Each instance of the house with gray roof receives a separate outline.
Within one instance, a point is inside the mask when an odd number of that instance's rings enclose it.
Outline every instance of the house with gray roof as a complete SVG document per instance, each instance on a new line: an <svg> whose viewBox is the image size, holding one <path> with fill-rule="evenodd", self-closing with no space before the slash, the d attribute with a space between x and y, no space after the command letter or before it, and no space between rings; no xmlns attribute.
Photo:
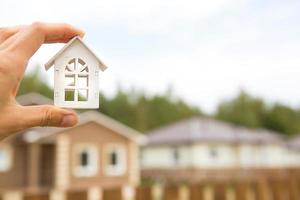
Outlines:
<svg viewBox="0 0 300 200"><path fill-rule="evenodd" d="M150 170L189 169L209 170L213 169L266 168L271 168L286 167L287 163L287 150L284 139L280 134L267 130L258 129L254 130L236 126L209 118L203 117L195 117L190 119L184 120L152 131L147 134L147 138L142 148L141 165L143 170Z"/></svg>

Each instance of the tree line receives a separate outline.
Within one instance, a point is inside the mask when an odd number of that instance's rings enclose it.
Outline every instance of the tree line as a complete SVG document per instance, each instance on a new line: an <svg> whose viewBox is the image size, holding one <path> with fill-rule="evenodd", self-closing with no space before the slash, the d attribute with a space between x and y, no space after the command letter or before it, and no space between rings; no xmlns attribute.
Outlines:
<svg viewBox="0 0 300 200"><path fill-rule="evenodd" d="M120 88L113 97L109 97L101 94L99 99L100 103L99 111L139 131L144 132L157 128L170 123L195 116L203 116L210 117L234 124L251 128L263 128L273 130L289 136L300 133L300 109L294 109L288 106L278 103L270 105L266 103L263 99L253 97L242 90L236 97L220 103L215 113L209 115L205 113L198 107L189 104L180 98L175 96L170 89L165 94L147 95L142 91L134 90L127 91ZM38 71L36 71L24 77L19 89L18 95L25 94L31 92L36 92L53 99L53 90L41 79Z"/></svg>

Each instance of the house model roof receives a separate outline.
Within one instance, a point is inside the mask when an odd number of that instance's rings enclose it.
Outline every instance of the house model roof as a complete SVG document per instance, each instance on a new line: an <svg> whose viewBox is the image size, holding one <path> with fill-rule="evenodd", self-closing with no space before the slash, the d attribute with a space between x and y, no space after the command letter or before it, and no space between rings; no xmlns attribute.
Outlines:
<svg viewBox="0 0 300 200"><path fill-rule="evenodd" d="M76 41L77 41L85 47L97 60L99 64L99 67L103 72L107 67L93 51L85 44L79 36L77 36L72 39L59 51L45 64L45 69L47 70L51 68L54 64L55 60L68 48Z"/></svg>
<svg viewBox="0 0 300 200"><path fill-rule="evenodd" d="M216 120L210 118L202 117L195 117L189 119L178 122L155 130L148 133L145 145L161 145L188 144L198 142L205 142L240 143L268 143L272 144L283 143L282 137L278 134L268 130L259 129L255 130L245 128L236 126Z"/></svg>

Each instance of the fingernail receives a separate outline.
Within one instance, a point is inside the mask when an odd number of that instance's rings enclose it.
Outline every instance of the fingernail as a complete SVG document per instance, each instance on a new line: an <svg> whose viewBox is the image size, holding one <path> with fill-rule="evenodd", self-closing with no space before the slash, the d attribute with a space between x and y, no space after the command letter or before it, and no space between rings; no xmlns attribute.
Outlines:
<svg viewBox="0 0 300 200"><path fill-rule="evenodd" d="M64 116L65 115L69 115L74 114L72 115L76 114L74 110L70 109L68 109L64 108L63 111Z"/></svg>
<svg viewBox="0 0 300 200"><path fill-rule="evenodd" d="M85 35L85 31L81 30L83 29L78 29L79 33L80 32L79 36L82 37Z"/></svg>
<svg viewBox="0 0 300 200"><path fill-rule="evenodd" d="M63 127L70 127L76 125L77 121L77 117L74 115L65 115L62 120L61 125Z"/></svg>

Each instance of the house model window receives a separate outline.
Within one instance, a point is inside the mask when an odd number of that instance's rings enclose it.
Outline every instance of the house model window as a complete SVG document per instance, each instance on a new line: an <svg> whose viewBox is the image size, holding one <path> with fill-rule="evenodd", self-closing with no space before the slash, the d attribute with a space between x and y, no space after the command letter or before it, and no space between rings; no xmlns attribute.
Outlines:
<svg viewBox="0 0 300 200"><path fill-rule="evenodd" d="M108 145L107 148L107 159L106 170L106 174L110 176L119 176L124 174L126 170L126 155L125 148L121 145Z"/></svg>
<svg viewBox="0 0 300 200"><path fill-rule="evenodd" d="M74 149L74 158L75 162L74 169L74 175L77 177L88 177L96 175L98 168L98 153L97 148L95 145L89 144L77 144Z"/></svg>
<svg viewBox="0 0 300 200"><path fill-rule="evenodd" d="M52 58L45 64L46 71L47 70L54 66L54 104L57 106L71 108L99 108L99 69L103 71L107 68L97 56L86 45L79 37L75 37L70 41Z"/></svg>

